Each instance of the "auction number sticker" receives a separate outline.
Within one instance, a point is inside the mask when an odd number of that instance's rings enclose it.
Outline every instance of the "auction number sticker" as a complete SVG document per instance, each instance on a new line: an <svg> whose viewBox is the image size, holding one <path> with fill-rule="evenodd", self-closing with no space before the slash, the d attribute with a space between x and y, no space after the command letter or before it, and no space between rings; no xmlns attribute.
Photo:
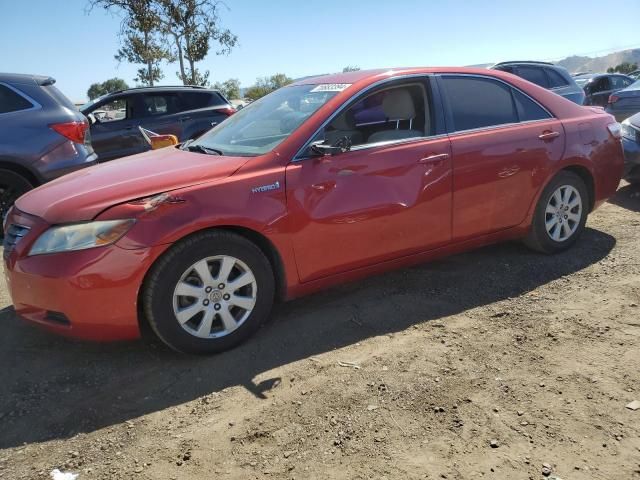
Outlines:
<svg viewBox="0 0 640 480"><path fill-rule="evenodd" d="M340 92L351 86L353 84L319 84L309 92Z"/></svg>

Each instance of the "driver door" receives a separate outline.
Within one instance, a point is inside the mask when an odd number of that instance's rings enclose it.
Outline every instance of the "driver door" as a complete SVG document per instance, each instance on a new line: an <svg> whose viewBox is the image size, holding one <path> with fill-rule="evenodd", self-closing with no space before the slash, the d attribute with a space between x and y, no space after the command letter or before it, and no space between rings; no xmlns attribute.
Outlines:
<svg viewBox="0 0 640 480"><path fill-rule="evenodd" d="M452 168L449 138L442 134L437 135L429 85L427 78L408 82L395 82L364 95L331 121L319 135L326 140L336 141L348 136L353 145L349 151L332 155L308 155L290 164L286 171L287 200L292 222L297 227L293 233L293 243L300 280L304 282L431 249L448 243L451 238ZM394 97L391 103L384 98L390 95Z"/></svg>

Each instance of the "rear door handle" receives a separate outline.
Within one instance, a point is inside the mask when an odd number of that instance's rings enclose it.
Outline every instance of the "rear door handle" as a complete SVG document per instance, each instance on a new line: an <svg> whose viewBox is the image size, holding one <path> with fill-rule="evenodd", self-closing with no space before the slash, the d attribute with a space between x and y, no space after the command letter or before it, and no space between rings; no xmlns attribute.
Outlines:
<svg viewBox="0 0 640 480"><path fill-rule="evenodd" d="M541 140L552 140L560 136L560 133L555 131L545 131L537 137Z"/></svg>
<svg viewBox="0 0 640 480"><path fill-rule="evenodd" d="M426 164L439 165L449 158L449 154L445 153L441 153L443 154L435 154L429 155L420 159L417 163Z"/></svg>

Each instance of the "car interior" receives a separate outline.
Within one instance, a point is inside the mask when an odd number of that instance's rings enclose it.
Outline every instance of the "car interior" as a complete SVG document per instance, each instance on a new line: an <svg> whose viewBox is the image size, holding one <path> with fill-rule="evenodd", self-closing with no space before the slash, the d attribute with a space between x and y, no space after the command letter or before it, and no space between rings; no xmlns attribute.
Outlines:
<svg viewBox="0 0 640 480"><path fill-rule="evenodd" d="M425 132L430 130L430 123L425 100L426 96L425 89L421 83L391 87L377 91L358 101L338 115L324 130L324 144L334 146L345 138L348 138L352 146L419 137L425 136Z"/></svg>

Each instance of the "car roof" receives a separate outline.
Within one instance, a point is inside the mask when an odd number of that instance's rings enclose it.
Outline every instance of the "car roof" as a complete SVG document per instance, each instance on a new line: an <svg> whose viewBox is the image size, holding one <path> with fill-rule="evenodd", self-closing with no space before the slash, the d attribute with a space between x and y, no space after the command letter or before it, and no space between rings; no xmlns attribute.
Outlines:
<svg viewBox="0 0 640 480"><path fill-rule="evenodd" d="M155 93L164 92L187 91L192 90L203 91L211 91L218 92L218 90L208 88L203 86L179 85L173 86L155 86L151 87L147 86L139 87L135 87L109 92L107 95L132 92L141 93Z"/></svg>
<svg viewBox="0 0 640 480"><path fill-rule="evenodd" d="M408 75L448 73L451 74L466 74L487 75L491 76L502 77L505 73L500 71L474 67L403 67L399 68L384 68L323 75L304 78L292 83L291 85L335 84L354 84L378 78L384 78L397 76L399 77Z"/></svg>
<svg viewBox="0 0 640 480"><path fill-rule="evenodd" d="M529 65L539 66L554 67L559 67L554 64L549 62L539 61L533 61L523 60L521 61L506 61L497 63L491 67L510 65L524 64Z"/></svg>
<svg viewBox="0 0 640 480"><path fill-rule="evenodd" d="M44 86L49 85L53 85L56 80L49 76L28 74L6 73L0 72L0 81L13 84L34 84Z"/></svg>

